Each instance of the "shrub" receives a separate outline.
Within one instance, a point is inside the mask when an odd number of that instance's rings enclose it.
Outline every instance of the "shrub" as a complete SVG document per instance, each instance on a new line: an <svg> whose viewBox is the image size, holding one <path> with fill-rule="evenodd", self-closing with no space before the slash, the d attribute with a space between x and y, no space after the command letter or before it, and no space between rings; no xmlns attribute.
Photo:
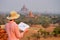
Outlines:
<svg viewBox="0 0 60 40"><path fill-rule="evenodd" d="M60 26L58 27L56 27L53 32L55 37L56 36L59 34L60 34Z"/></svg>
<svg viewBox="0 0 60 40"><path fill-rule="evenodd" d="M45 38L48 37L49 33L50 32L46 32L47 31L41 29L37 31L41 33L40 35Z"/></svg>
<svg viewBox="0 0 60 40"><path fill-rule="evenodd" d="M40 19L40 21L39 21L41 25L45 28L48 27L51 22L51 18L45 16L41 16Z"/></svg>
<svg viewBox="0 0 60 40"><path fill-rule="evenodd" d="M33 34L32 33L32 37L33 37L37 40L41 39L40 38L40 33L38 32Z"/></svg>

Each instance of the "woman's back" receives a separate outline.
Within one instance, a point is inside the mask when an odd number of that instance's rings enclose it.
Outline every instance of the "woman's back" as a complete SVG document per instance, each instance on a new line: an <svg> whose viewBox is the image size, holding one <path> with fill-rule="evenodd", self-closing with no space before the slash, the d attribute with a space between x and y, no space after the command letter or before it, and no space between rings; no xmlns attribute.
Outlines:
<svg viewBox="0 0 60 40"><path fill-rule="evenodd" d="M20 36L20 32L18 26L15 22L11 21L10 22L6 24L6 31L8 35L8 40L20 40L18 39Z"/></svg>

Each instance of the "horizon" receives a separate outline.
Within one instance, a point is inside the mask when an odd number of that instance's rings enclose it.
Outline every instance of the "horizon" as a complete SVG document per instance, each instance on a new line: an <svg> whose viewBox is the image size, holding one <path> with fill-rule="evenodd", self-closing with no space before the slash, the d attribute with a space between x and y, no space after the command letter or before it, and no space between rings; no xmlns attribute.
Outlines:
<svg viewBox="0 0 60 40"><path fill-rule="evenodd" d="M13 10L18 11L20 11L23 6L24 5L25 5L27 9L31 10L33 12L46 13L60 13L60 0L0 0L0 6L1 4L0 8L0 12L9 12Z"/></svg>

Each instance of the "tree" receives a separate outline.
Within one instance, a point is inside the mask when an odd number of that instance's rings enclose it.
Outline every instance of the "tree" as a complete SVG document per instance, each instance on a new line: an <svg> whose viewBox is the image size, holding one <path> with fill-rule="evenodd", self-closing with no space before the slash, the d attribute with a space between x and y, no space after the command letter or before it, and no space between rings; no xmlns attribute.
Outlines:
<svg viewBox="0 0 60 40"><path fill-rule="evenodd" d="M44 28L48 27L51 22L51 18L45 16L41 16L40 19L39 23L44 27L46 27Z"/></svg>

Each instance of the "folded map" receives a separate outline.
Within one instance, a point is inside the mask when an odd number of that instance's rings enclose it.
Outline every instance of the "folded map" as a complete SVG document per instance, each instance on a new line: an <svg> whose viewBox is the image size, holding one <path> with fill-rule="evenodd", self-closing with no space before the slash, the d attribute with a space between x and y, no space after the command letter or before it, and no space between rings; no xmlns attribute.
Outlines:
<svg viewBox="0 0 60 40"><path fill-rule="evenodd" d="M23 31L31 26L29 26L29 25L23 22L20 22L18 25L19 29Z"/></svg>

